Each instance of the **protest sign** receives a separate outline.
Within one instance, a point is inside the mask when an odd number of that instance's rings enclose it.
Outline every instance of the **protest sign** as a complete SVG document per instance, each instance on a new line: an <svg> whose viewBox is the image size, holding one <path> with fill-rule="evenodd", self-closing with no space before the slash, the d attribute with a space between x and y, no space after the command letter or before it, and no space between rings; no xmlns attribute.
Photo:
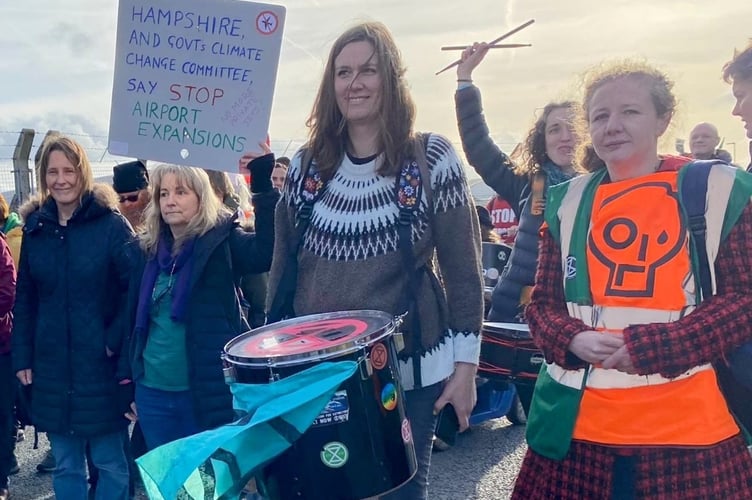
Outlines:
<svg viewBox="0 0 752 500"><path fill-rule="evenodd" d="M246 151L256 151L267 135L281 47L285 8L281 6L233 0L120 0L108 150L111 154L228 171L236 171L238 158Z"/></svg>

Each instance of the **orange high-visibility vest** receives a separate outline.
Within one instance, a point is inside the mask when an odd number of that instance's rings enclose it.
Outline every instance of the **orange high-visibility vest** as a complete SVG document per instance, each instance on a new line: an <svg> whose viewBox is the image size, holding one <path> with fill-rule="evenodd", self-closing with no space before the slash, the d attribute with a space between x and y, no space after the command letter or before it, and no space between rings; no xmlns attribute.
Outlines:
<svg viewBox="0 0 752 500"><path fill-rule="evenodd" d="M687 226L679 215L677 172L659 172L648 176L600 185L594 198L587 244L587 262L593 306L568 305L571 314L600 330L617 332L629 325L674 321L694 310L694 282L689 255ZM647 376L631 375L594 366L588 380L572 438L598 443L628 446L709 446L737 434L739 430L718 388L715 373L710 364L693 368L675 379L667 379L657 374ZM558 211L576 210L580 200L565 199Z"/></svg>

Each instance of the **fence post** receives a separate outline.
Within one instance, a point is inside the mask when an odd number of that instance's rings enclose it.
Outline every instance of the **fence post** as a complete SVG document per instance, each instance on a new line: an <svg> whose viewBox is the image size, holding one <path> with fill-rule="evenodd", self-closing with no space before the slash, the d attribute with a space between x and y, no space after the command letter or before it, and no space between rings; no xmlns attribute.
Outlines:
<svg viewBox="0 0 752 500"><path fill-rule="evenodd" d="M13 155L13 170L15 185L15 194L10 206L15 209L28 199L31 193L31 184L30 180L31 172L29 168L29 158L35 133L34 129L29 129L25 128L21 130Z"/></svg>

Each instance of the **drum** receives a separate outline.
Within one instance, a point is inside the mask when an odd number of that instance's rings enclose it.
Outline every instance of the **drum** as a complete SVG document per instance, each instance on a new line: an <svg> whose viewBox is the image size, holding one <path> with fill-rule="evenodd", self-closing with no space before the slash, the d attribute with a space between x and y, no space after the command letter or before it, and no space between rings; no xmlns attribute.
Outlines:
<svg viewBox="0 0 752 500"><path fill-rule="evenodd" d="M495 286L507 262L512 250L511 246L487 242L482 242L482 262L484 281L484 286L488 289L492 290Z"/></svg>
<svg viewBox="0 0 752 500"><path fill-rule="evenodd" d="M479 374L488 378L501 378L521 383L534 383L541 365L544 361L543 355L533 342L527 324L484 322L482 332L482 339L479 366Z"/></svg>
<svg viewBox="0 0 752 500"><path fill-rule="evenodd" d="M403 392L398 374L397 353L394 340L395 327L392 316L381 311L360 310L305 316L260 327L229 342L224 349L225 371L230 381L255 384L267 383L284 378L324 361L357 361L360 367L353 376L342 384L308 430L287 450L262 469L259 477L265 495L271 499L316 498L351 500L381 495L398 487L413 477L417 464L409 423L406 417Z"/></svg>

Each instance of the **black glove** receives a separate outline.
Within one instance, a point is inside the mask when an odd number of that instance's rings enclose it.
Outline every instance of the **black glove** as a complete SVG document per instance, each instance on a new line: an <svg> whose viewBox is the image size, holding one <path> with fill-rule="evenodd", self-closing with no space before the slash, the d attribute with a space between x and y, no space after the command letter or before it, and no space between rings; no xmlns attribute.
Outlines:
<svg viewBox="0 0 752 500"><path fill-rule="evenodd" d="M275 157L273 153L270 153L256 158L249 163L247 168L250 170L251 176L251 189L252 193L259 193L271 191L273 187L271 179L271 175L275 164Z"/></svg>

